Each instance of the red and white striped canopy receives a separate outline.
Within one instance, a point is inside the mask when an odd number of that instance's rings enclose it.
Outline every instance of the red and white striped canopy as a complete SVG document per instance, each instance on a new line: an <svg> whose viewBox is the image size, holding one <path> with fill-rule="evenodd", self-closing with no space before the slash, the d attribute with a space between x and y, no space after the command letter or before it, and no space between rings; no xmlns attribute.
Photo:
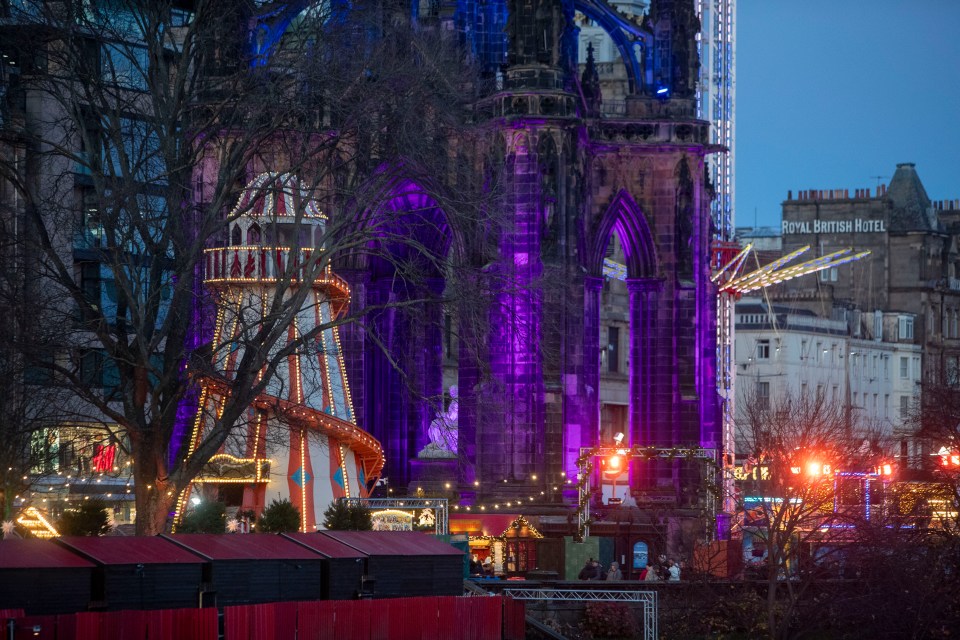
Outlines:
<svg viewBox="0 0 960 640"><path fill-rule="evenodd" d="M234 210L234 214L257 217L280 218L295 218L299 213L304 217L326 219L310 190L302 185L296 174L267 172L259 175L246 186Z"/></svg>

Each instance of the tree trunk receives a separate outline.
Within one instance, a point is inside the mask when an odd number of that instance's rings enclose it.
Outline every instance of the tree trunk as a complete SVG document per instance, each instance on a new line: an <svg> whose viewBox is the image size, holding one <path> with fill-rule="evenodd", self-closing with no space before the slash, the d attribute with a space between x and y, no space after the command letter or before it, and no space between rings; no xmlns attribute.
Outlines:
<svg viewBox="0 0 960 640"><path fill-rule="evenodd" d="M169 481L163 451L153 451L147 446L144 451L134 451L136 514L136 534L147 536L157 535L166 531L171 511L176 499L175 490Z"/></svg>
<svg viewBox="0 0 960 640"><path fill-rule="evenodd" d="M772 556L770 566L768 573L767 608L767 619L769 638L779 638L779 631L777 627L777 617L776 613L777 599L777 564L774 562Z"/></svg>

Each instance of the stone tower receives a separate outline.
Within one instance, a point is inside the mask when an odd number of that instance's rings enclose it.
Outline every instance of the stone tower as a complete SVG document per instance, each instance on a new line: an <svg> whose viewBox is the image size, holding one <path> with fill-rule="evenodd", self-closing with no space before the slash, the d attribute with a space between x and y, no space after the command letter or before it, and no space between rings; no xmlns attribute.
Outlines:
<svg viewBox="0 0 960 640"><path fill-rule="evenodd" d="M604 259L614 233L623 247L627 271L629 414L626 444L663 447L720 447L715 377L714 292L709 282L710 202L712 190L705 180L704 157L715 150L708 143L708 123L696 120L694 98L698 64L695 38L699 27L691 1L653 1L642 25L626 23L599 4L550 0L515 0L508 5L507 59L501 88L483 103L490 122L499 129L509 179L510 219L500 231L500 273L515 285L492 306L488 354L492 380L479 390L476 405L468 399L472 385L459 382L467 413L460 423L476 424L475 449L467 458L468 479L479 479L480 495L526 494L530 487L548 490L576 474L581 449L599 444L600 333ZM579 83L570 51L575 51L574 10L617 24L630 42L639 69L626 103L604 103L587 71ZM683 464L652 463L631 470L631 487L658 486L682 489Z"/></svg>
<svg viewBox="0 0 960 640"><path fill-rule="evenodd" d="M600 444L601 330L605 291L620 287L628 364L622 372L626 413L623 443L632 446L719 448L720 426L716 387L715 292L709 280L710 202L714 192L705 177L704 158L720 149L709 145L709 123L695 119L698 23L692 0L653 0L642 20L629 19L597 0L496 0L424 5L413 18L423 27L449 25L487 78L476 105L477 123L486 132L505 184L495 227L485 235L496 257L471 266L496 286L485 287L484 335L476 336L480 351L453 363L444 325L445 310L428 302L444 292L449 274L429 270L416 292L400 290L390 265L372 262L338 265L338 272L350 283L354 308L387 304L405 295L424 300L415 322L390 309L369 315L362 328L343 327L343 349L359 423L383 444L390 486L404 490L430 482L455 485L467 502L543 494L548 501L571 501L581 451ZM418 241L437 255L456 250L469 257L431 193L443 192L445 176L408 176L397 166L390 180L381 179L382 207L407 227L436 231ZM578 15L596 22L610 32L629 78L626 100L605 100L593 69L577 73ZM679 506L695 475L676 460L631 465L629 487L638 494L651 487L673 493ZM453 384L459 388L457 452L451 459L422 459L431 422L445 409L439 400ZM622 250L625 282L605 281L604 260L614 244ZM463 336L465 327L447 332Z"/></svg>

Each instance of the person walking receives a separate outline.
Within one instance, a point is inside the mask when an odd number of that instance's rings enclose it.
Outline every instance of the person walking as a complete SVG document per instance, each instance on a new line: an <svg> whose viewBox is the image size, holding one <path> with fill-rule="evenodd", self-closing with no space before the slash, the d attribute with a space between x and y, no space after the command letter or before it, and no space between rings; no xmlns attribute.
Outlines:
<svg viewBox="0 0 960 640"><path fill-rule="evenodd" d="M671 559L668 563L668 575L669 573L668 581L680 581L680 570L679 566L675 561Z"/></svg>
<svg viewBox="0 0 960 640"><path fill-rule="evenodd" d="M655 582L659 580L657 568L655 564L651 560L647 565L644 581L651 582Z"/></svg>
<svg viewBox="0 0 960 640"><path fill-rule="evenodd" d="M606 575L606 581L617 580L622 580L623 576L619 566L618 562L615 561L611 563L610 568Z"/></svg>
<svg viewBox="0 0 960 640"><path fill-rule="evenodd" d="M597 570L596 569L593 558L589 558L585 563L578 575L578 580L591 580L596 579Z"/></svg>

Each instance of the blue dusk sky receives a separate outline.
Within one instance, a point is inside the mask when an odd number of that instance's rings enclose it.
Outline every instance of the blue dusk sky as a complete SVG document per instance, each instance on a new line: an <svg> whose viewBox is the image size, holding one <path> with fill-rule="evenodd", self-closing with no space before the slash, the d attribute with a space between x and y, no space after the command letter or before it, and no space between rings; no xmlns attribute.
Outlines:
<svg viewBox="0 0 960 640"><path fill-rule="evenodd" d="M876 188L878 181L888 184L898 162L913 162L931 200L960 199L960 0L740 0L737 5L736 62L736 199L735 222L737 226L780 226L781 204L789 190L834 189Z"/></svg>

